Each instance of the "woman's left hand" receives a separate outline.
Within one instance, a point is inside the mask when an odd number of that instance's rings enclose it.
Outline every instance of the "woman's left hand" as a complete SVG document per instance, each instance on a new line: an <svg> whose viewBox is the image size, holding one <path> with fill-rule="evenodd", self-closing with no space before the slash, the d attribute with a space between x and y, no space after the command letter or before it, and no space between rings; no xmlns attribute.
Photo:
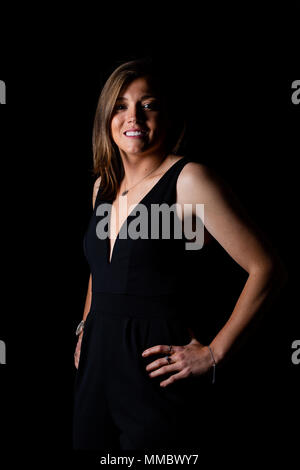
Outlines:
<svg viewBox="0 0 300 470"><path fill-rule="evenodd" d="M201 344L195 337L190 329L192 340L185 346L172 346L171 353L169 353L169 345L157 345L149 348L142 353L142 357L148 357L154 354L164 354L169 355L170 362L164 357L156 360L147 365L146 370L149 374L150 377L156 377L167 373L174 372L168 379L161 382L159 386L164 387L178 380L193 376L198 376L204 374L212 367L213 363L211 355L208 347Z"/></svg>

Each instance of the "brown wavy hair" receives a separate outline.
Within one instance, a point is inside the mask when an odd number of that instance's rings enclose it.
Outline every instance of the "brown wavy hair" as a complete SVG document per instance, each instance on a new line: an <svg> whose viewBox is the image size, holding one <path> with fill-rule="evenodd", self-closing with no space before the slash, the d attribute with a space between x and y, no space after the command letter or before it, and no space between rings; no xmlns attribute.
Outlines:
<svg viewBox="0 0 300 470"><path fill-rule="evenodd" d="M130 61L122 64L114 70L107 80L101 92L98 103L95 115L92 140L93 148L93 172L96 177L101 177L99 192L103 198L110 200L114 200L124 175L124 169L121 157L118 148L114 142L111 135L111 122L117 99L123 87L127 86L137 78L146 77L154 88L159 94L162 101L163 108L169 124L167 129L166 144L166 151L177 154L185 133L185 120L177 105L174 111L173 106L174 96L172 92L172 77L168 77L152 59L140 59Z"/></svg>

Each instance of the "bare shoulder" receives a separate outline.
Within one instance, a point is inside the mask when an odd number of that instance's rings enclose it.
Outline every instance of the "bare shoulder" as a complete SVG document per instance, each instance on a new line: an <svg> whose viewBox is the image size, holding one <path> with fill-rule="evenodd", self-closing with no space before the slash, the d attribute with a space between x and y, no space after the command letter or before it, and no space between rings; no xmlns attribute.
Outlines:
<svg viewBox="0 0 300 470"><path fill-rule="evenodd" d="M180 183L188 183L207 180L209 179L216 178L216 174L211 168L206 165L202 163L194 162L189 162L184 165L182 170L179 175L178 179Z"/></svg>
<svg viewBox="0 0 300 470"><path fill-rule="evenodd" d="M93 193L93 208L94 208L96 200L97 195L99 190L101 179L101 177L98 177L95 182L94 184Z"/></svg>
<svg viewBox="0 0 300 470"><path fill-rule="evenodd" d="M206 165L201 163L195 162L188 162L183 168L180 173L178 177L177 184L178 198L184 200L193 198L192 196L197 194L197 199L202 195L204 199L208 191L219 189L220 190L223 186L223 182L220 177L216 172Z"/></svg>

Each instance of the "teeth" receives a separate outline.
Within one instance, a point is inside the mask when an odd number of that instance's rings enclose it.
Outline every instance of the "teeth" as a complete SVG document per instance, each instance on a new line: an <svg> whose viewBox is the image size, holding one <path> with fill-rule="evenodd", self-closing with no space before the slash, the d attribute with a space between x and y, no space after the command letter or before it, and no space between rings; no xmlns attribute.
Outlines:
<svg viewBox="0 0 300 470"><path fill-rule="evenodd" d="M127 131L125 134L128 136L135 136L142 135L142 132L140 131Z"/></svg>

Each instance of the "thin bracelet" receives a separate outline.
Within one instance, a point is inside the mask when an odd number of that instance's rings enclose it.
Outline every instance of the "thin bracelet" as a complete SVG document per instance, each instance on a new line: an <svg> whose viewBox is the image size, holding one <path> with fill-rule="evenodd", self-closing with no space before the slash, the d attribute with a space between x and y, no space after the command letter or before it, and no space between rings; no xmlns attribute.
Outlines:
<svg viewBox="0 0 300 470"><path fill-rule="evenodd" d="M211 349L210 346L207 346L210 352L213 362L213 373L212 384L216 383L215 382L215 375L216 363Z"/></svg>

